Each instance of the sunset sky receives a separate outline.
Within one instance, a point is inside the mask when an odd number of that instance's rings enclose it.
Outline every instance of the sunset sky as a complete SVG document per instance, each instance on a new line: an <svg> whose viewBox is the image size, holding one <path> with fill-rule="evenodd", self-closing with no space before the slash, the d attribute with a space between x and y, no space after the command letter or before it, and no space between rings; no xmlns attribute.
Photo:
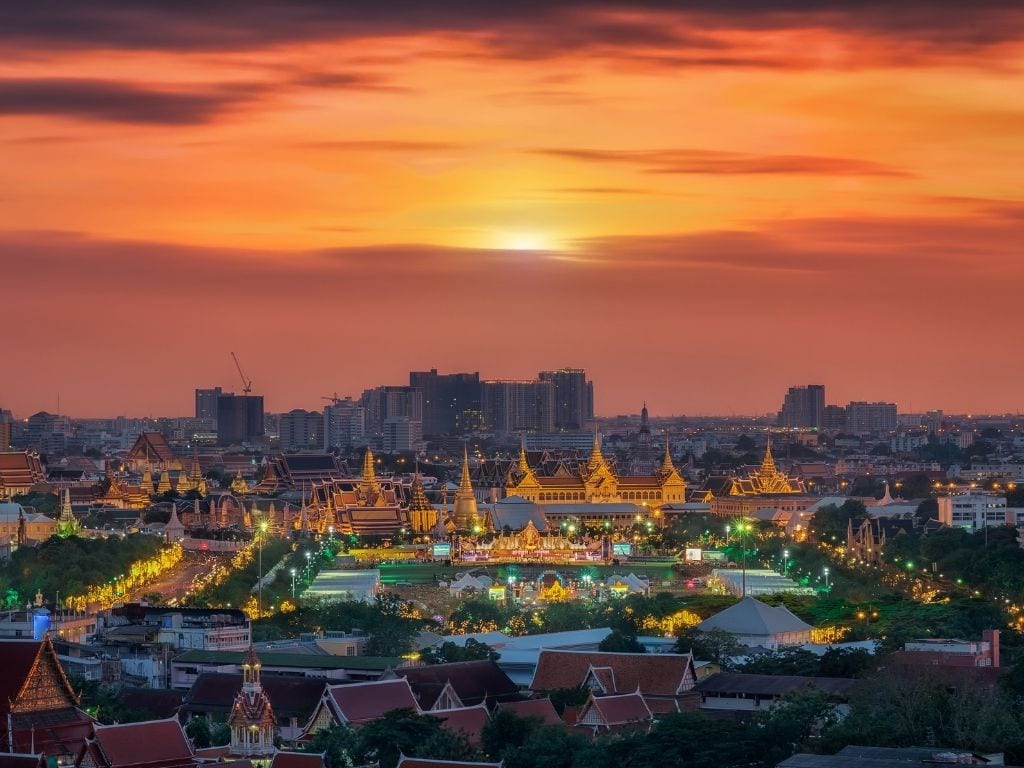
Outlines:
<svg viewBox="0 0 1024 768"><path fill-rule="evenodd" d="M591 3L499 2L286 3L282 1L43 2L0 7L0 307L5 323L0 405L21 416L58 407L71 416L189 414L195 386L240 387L229 352L235 350L270 411L321 407L320 396L406 382L409 369L478 370L482 376L526 378L550 367L583 366L594 381L599 415L636 412L644 398L655 415L774 411L791 384L825 383L829 401L895 399L902 410L1015 411L1024 408L1021 293L1024 288L1024 12L1019 3L972 3L968 11L921 0L887 4L748 1Z"/></svg>

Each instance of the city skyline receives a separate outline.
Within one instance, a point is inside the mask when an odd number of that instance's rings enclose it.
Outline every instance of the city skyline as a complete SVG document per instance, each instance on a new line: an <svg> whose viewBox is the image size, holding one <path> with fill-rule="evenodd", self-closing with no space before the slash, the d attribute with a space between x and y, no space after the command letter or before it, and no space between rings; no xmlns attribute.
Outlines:
<svg viewBox="0 0 1024 768"><path fill-rule="evenodd" d="M1024 14L1012 3L986 2L959 9L922 2L858 4L849 11L830 3L617 3L392 5L387 12L354 4L207 3L201 11L146 3L125 14L122 4L102 1L63 8L58 25L45 7L0 11L0 38L7 54L0 78L0 159L6 171L0 207L0 257L8 366L0 406L24 414L57 408L77 416L187 414L196 385L240 390L229 354L236 351L271 411L320 406L322 396L405 382L408 370L478 371L491 378L514 378L568 365L583 367L597 384L596 414L636 412L644 398L656 414L773 413L788 386L824 380L834 402L888 400L908 411L1018 412L1024 360L1015 354L1016 326L993 313L1013 306L1024 280L1024 205L1018 181L1024 147L1019 95L1024 89Z"/></svg>

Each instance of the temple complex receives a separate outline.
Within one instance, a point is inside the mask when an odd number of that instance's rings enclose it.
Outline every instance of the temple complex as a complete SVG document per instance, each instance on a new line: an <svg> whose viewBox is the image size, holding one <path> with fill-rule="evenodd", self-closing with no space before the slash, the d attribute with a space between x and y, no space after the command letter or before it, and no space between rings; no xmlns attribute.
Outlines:
<svg viewBox="0 0 1024 768"><path fill-rule="evenodd" d="M358 480L352 479L335 480L311 487L309 504L304 505L304 515L311 530L322 534L331 530L342 535L373 536L385 536L394 535L404 528L411 528L410 511L404 504L399 486L391 480L382 481L376 477L374 456L368 447L365 452L361 476Z"/></svg>
<svg viewBox="0 0 1024 768"><path fill-rule="evenodd" d="M665 503L679 503L685 501L686 483L673 465L667 442L663 459L659 468L650 475L617 475L601 452L600 435L595 432L592 451L586 463L574 474L562 468L552 476L541 476L535 473L528 463L525 448L521 448L517 470L510 475L506 490L507 496L520 496L536 503L548 505L560 504L631 503L643 504L655 514Z"/></svg>
<svg viewBox="0 0 1024 768"><path fill-rule="evenodd" d="M806 510L813 501L808 495L801 479L789 476L777 468L772 454L770 433L761 464L742 475L729 475L722 477L709 477L703 489L702 500L711 503L712 513L723 516L748 516L758 509L775 508L784 511L800 512Z"/></svg>

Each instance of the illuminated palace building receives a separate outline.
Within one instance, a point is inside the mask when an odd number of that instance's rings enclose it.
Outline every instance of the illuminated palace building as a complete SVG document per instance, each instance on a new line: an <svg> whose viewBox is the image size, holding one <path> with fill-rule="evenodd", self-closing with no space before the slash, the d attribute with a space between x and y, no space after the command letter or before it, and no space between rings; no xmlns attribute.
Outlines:
<svg viewBox="0 0 1024 768"><path fill-rule="evenodd" d="M729 517L748 517L758 510L770 508L785 512L801 513L807 510L815 500L808 496L802 480L790 476L778 469L773 458L769 436L762 462L759 466L748 469L743 475L710 476L703 488L697 492L698 499L710 503L712 514Z"/></svg>
<svg viewBox="0 0 1024 768"><path fill-rule="evenodd" d="M592 451L586 463L573 470L561 465L554 473L547 476L538 475L529 465L525 448L521 448L518 463L509 475L506 487L506 496L517 496L543 506L547 517L551 523L566 517L575 517L585 524L600 525L609 522L618 527L627 517L631 522L639 507L647 508L651 516L659 518L662 505L686 502L686 483L674 466L666 442L665 451L659 467L649 475L618 475L602 454L599 435L595 433Z"/></svg>

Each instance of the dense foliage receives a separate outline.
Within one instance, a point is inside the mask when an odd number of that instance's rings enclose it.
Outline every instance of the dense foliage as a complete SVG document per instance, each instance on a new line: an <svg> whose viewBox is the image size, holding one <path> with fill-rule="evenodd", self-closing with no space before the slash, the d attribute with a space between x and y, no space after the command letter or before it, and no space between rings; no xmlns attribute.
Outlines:
<svg viewBox="0 0 1024 768"><path fill-rule="evenodd" d="M362 653L372 656L400 656L411 651L415 637L426 623L411 604L392 594L382 594L371 603L355 601L305 601L293 611L280 612L254 623L254 639L261 641L294 637L303 632L334 630L349 632L360 630L369 635L369 642Z"/></svg>
<svg viewBox="0 0 1024 768"><path fill-rule="evenodd" d="M90 586L103 584L126 572L133 562L150 558L158 554L164 545L161 538L140 534L133 534L123 538L115 537L100 539L72 537L66 538L52 537L38 546L20 548L12 554L11 558L0 565L0 593L7 608L23 605L32 600L38 590L46 600L54 600L58 592L65 597L86 592Z"/></svg>

